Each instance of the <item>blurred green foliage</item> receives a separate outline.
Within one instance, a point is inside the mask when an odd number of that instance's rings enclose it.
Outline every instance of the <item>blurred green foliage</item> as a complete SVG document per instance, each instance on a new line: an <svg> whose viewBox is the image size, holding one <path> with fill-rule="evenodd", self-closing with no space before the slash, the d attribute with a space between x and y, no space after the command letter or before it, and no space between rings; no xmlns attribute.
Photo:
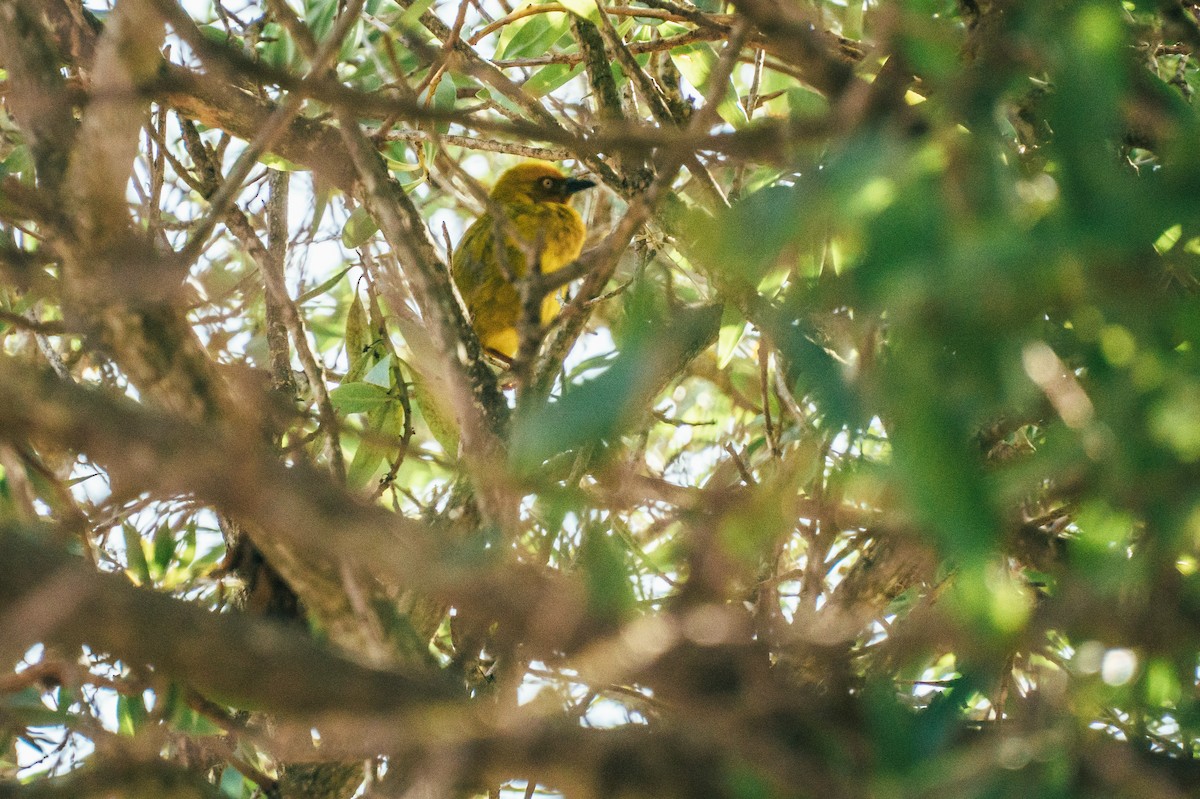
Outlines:
<svg viewBox="0 0 1200 799"><path fill-rule="evenodd" d="M448 391L417 366L430 359L417 300L382 291L384 269L409 278L362 203L305 176L295 178L310 206L293 230L289 285L327 379L351 491L419 522L469 521L478 529L445 544L451 563L499 569L532 565L580 584L593 637L535 663L521 660L519 637L542 634L526 617L475 620L440 607L430 657L477 689L497 679L553 684L568 719L613 728L612 702L650 727L725 746L706 786L721 796L1195 797L1200 718L1200 134L1194 105L1200 28L1194 3L917 0L860 4L797 2L822 31L874 44L850 60L855 84L841 95L819 90L764 31L755 34L721 94L709 83L725 44L698 38L658 52L652 44L698 29L686 20L612 14L643 67L691 101L714 95L713 143L670 184L652 222L636 236L603 297L591 298L589 326L546 393L507 391L503 458L486 462L515 498L513 541L476 505ZM402 85L440 118L411 125L363 112L391 171L427 220L444 255L479 204L437 161L448 158L485 184L537 145L488 136L461 120L469 111L497 124L526 113L513 97L440 52L425 11L452 25L459 4L378 1L343 43L337 77L364 93ZM78 501L110 527L90 532L97 562L141 585L223 608L222 545L207 511L172 497L145 501L78 491ZM493 10L499 28L472 12L460 34L549 112L586 132L602 129L570 14L594 12L573 1L542 14ZM193 271L190 322L218 363L268 368L267 313L253 260L231 239L212 249ZM0 518L54 508L87 476L73 453L51 454L53 469L0 467ZM27 730L52 724L87 731L80 702L44 703L25 687L0 696L0 719L40 753L55 748ZM262 25L206 24L203 35L239 46L272 68L300 70L307 61L285 26L264 16ZM159 722L181 736L211 736L214 723L192 707L151 708L137 691L118 696L115 734L135 737ZM36 306L49 323L64 318L62 298L0 286L0 332L7 355L35 358L40 349L18 320ZM648 619L666 642L655 663L590 686L571 658L634 645ZM311 388L296 384L300 410L278 438L282 457L328 465ZM7 114L0 119L0 176L35 185L29 146ZM599 240L638 197L630 180L581 208ZM68 345L74 379L136 394L114 364ZM648 152L604 152L558 135L579 174L590 157L632 173ZM624 71L608 63L631 127L651 118ZM338 2L309 0L301 15L319 41L334 26ZM229 761L213 778L224 796L251 796L256 786ZM202 200L179 179L169 219L195 219ZM784 131L778 152L735 148L772 123ZM109 681L136 680L112 663L90 664ZM388 622L417 637L403 610L388 606ZM329 109L312 100L303 113L321 123ZM706 14L744 10L706 1ZM889 68L905 77L889 95ZM8 224L6 242L26 241Z"/></svg>

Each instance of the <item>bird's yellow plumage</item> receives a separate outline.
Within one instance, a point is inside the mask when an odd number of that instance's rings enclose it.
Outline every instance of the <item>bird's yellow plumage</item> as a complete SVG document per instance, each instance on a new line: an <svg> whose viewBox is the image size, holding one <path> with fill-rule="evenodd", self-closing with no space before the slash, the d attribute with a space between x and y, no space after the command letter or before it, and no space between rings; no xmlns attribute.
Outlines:
<svg viewBox="0 0 1200 799"><path fill-rule="evenodd" d="M555 166L542 162L527 162L512 168L502 174L489 195L496 206L505 213L512 233L519 237L524 247L510 236L506 238L503 255L497 247L497 237L502 235L491 213L485 213L468 228L452 258L452 276L467 305L473 326L484 348L509 360L515 357L519 344L517 329L521 312L519 291L507 278L500 259L504 258L510 273L519 279L529 272L526 250L540 253L540 269L543 274L558 270L579 257L585 237L585 226L580 216L569 204L572 194L595 185L592 181L565 177ZM561 306L556 292L543 300L540 323L545 324L557 314Z"/></svg>

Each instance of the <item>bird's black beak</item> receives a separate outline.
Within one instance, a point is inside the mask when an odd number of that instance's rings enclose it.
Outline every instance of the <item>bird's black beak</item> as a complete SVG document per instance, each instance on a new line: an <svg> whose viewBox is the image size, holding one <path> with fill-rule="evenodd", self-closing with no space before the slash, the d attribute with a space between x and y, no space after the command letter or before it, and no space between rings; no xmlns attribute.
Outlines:
<svg viewBox="0 0 1200 799"><path fill-rule="evenodd" d="M563 183L563 188L565 196L570 196L577 192L596 186L595 182L586 179L570 178Z"/></svg>

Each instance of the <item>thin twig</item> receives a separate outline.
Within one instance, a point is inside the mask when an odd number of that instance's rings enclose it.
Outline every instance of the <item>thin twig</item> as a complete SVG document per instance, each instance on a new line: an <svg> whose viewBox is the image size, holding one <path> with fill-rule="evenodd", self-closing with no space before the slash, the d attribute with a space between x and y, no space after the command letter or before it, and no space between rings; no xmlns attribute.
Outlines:
<svg viewBox="0 0 1200 799"><path fill-rule="evenodd" d="M775 458L779 458L779 448L772 418L770 405L771 397L769 375L769 362L770 352L760 339L758 352L760 387L762 397L765 434L771 455Z"/></svg>
<svg viewBox="0 0 1200 799"><path fill-rule="evenodd" d="M65 380L74 381L61 355L50 341L46 332L34 329L32 332L38 348L57 376ZM37 319L36 306L29 309L22 318L27 324L42 327L49 323L44 323Z"/></svg>
<svg viewBox="0 0 1200 799"><path fill-rule="evenodd" d="M266 289L273 297L285 323L315 399L322 429L327 439L327 455L335 475L344 483L345 477L345 466L340 444L339 423L328 393L323 369L308 344L304 322L287 292L281 264L278 272L271 267L271 256L262 244L249 221L241 211L235 208L226 214L226 225L243 244L260 267Z"/></svg>
<svg viewBox="0 0 1200 799"><path fill-rule="evenodd" d="M527 158L551 161L567 160L575 157L575 153L569 149L540 147L523 143L507 142L462 135L435 134L422 130L405 129L388 132L385 141L403 141L411 143L429 141L437 141L444 145L455 146L474 150L509 154Z"/></svg>
<svg viewBox="0 0 1200 799"><path fill-rule="evenodd" d="M527 6L498 19L475 33L468 40L468 44L475 45L486 36L515 21L538 14L552 12L569 12L566 7L558 3L548 3L544 4ZM659 9L624 6L608 6L603 9L604 13L616 16L627 16L678 22L693 21L690 17ZM735 18L731 15L711 15L705 21L715 26L728 26Z"/></svg>
<svg viewBox="0 0 1200 799"><path fill-rule="evenodd" d="M209 200L209 210L196 226L190 239L177 257L183 264L191 264L208 246L208 238L219 220L223 218L242 189L242 185L261 156L284 131L301 109L306 98L300 93L289 93L263 124L258 134L241 153L218 190ZM337 57L346 34L357 21L365 0L351 0L338 19L334 29L314 58L309 75L323 75ZM194 21L176 4L167 0L159 0L158 6L177 34L203 56L211 51Z"/></svg>
<svg viewBox="0 0 1200 799"><path fill-rule="evenodd" d="M660 171L656 179L643 194L635 196L618 225L588 257L591 261L591 267L576 297L565 306L555 320L555 331L547 345L542 361L530 382L529 397L544 397L549 393L559 366L574 342L582 332L594 300L601 294L633 237L649 219L666 186L673 181L675 172ZM549 277L544 286L564 277L559 269ZM571 269L576 267L576 263L563 269Z"/></svg>
<svg viewBox="0 0 1200 799"><path fill-rule="evenodd" d="M706 14L694 6L686 6L666 0L644 0L646 5L669 12L676 17L680 18L702 27L714 27L726 32L728 23L732 22L732 15L716 15Z"/></svg>
<svg viewBox="0 0 1200 799"><path fill-rule="evenodd" d="M22 330L45 336L66 334L67 330L61 321L44 322L5 310L0 310L0 321L11 325Z"/></svg>
<svg viewBox="0 0 1200 799"><path fill-rule="evenodd" d="M787 386L783 370L777 368L774 373L775 388L784 406L794 418L797 425L805 425L806 416L792 392L789 386Z"/></svg>
<svg viewBox="0 0 1200 799"><path fill-rule="evenodd" d="M454 46L461 40L461 30L465 22L469 0L460 0L458 11L455 20L447 38L443 41L442 46L437 58L431 66L425 77L414 89L414 93L419 95L429 87L430 92L426 100L426 104L432 104L432 94L450 62Z"/></svg>
<svg viewBox="0 0 1200 799"><path fill-rule="evenodd" d="M694 30L674 36L645 41L630 42L626 46L631 54L638 55L672 49L695 43L722 40L728 36L728 30ZM557 53L538 56L500 60L494 62L495 66L504 69L536 67L552 64L576 64L583 60L582 54L577 53Z"/></svg>
<svg viewBox="0 0 1200 799"><path fill-rule="evenodd" d="M401 366L402 362L388 334L376 288L367 273L365 280L367 289L370 312L369 318L378 324L374 334L391 356L397 372L396 389L404 418L400 439L395 458L391 461L389 470L381 480L372 495L373 500L378 499L394 482L396 476L408 453L412 438L415 433L412 415L412 407L407 383Z"/></svg>
<svg viewBox="0 0 1200 799"><path fill-rule="evenodd" d="M745 109L748 121L752 121L755 113L760 105L760 94L761 81L765 60L765 51L759 48L754 51L752 76L747 96ZM731 183L729 195L736 198L741 194L747 166L743 163L738 165ZM772 94L778 96L784 93L783 90Z"/></svg>
<svg viewBox="0 0 1200 799"><path fill-rule="evenodd" d="M318 47L309 27L302 22L284 0L267 0L267 6L276 19L287 31L297 43L305 57L315 62L318 54Z"/></svg>
<svg viewBox="0 0 1200 799"><path fill-rule="evenodd" d="M622 39L608 15L597 5L600 31L610 51L629 79L640 99L650 108L653 118L664 126L674 126L674 121L666 102L653 80L636 61L628 46Z"/></svg>
<svg viewBox="0 0 1200 799"><path fill-rule="evenodd" d="M748 486L752 486L756 485L755 479L740 455L734 448L731 443L726 443L724 446L725 451L729 454L743 482Z"/></svg>

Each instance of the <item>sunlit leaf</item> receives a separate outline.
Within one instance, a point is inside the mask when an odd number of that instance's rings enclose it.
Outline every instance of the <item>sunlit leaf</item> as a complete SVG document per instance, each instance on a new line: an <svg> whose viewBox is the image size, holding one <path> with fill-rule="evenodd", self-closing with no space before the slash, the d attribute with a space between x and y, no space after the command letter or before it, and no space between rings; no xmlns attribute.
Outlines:
<svg viewBox="0 0 1200 799"><path fill-rule="evenodd" d="M569 25L569 16L562 11L536 14L505 27L497 44L498 58L509 59L535 56L545 53L552 46L567 32Z"/></svg>
<svg viewBox="0 0 1200 799"><path fill-rule="evenodd" d="M365 307L358 292L354 292L352 301L346 317L345 336L345 346L348 357L353 359L366 350L371 338L368 329L369 324Z"/></svg>
<svg viewBox="0 0 1200 799"><path fill-rule="evenodd" d="M599 7L596 0L563 0L562 5L567 8L570 12L580 17L591 21L595 23L599 23Z"/></svg>
<svg viewBox="0 0 1200 799"><path fill-rule="evenodd" d="M119 732L126 736L134 736L145 723L148 716L142 695L130 695L121 695L117 697L116 711Z"/></svg>
<svg viewBox="0 0 1200 799"><path fill-rule="evenodd" d="M336 409L343 413L367 413L380 407L389 402L388 390L378 385L362 382L354 382L342 384L330 391L330 399Z"/></svg>
<svg viewBox="0 0 1200 799"><path fill-rule="evenodd" d="M297 164L273 153L266 153L259 159L261 163L277 171L290 172L309 171L310 167Z"/></svg>
<svg viewBox="0 0 1200 799"><path fill-rule="evenodd" d="M174 557L176 544L174 532L165 521L156 528L153 540L153 572L160 576L166 573Z"/></svg>
<svg viewBox="0 0 1200 799"><path fill-rule="evenodd" d="M731 306L723 310L717 346L718 368L725 368L733 358L738 344L742 339L747 328L745 321L737 310Z"/></svg>
<svg viewBox="0 0 1200 799"><path fill-rule="evenodd" d="M408 370L412 377L413 401L421 416L443 451L452 457L457 457L459 448L460 436L458 425L448 398L445 394L446 388L444 384L432 381L414 370Z"/></svg>
<svg viewBox="0 0 1200 799"><path fill-rule="evenodd" d="M366 210L365 206L359 206L352 212L343 228L341 239L343 245L350 249L358 248L371 239L379 229L378 225Z"/></svg>
<svg viewBox="0 0 1200 799"><path fill-rule="evenodd" d="M351 267L346 268L336 272L330 277L316 286L300 295L295 301L297 305L301 305L319 296L323 295L329 291L340 282L343 277L348 273Z"/></svg>
<svg viewBox="0 0 1200 799"><path fill-rule="evenodd" d="M142 539L138 531L132 524L124 523L121 527L124 542L127 567L127 573L139 584L146 585L152 582L151 575Z"/></svg>
<svg viewBox="0 0 1200 799"><path fill-rule="evenodd" d="M540 97L558 88L582 72L584 68L582 64L569 65L559 64L552 64L541 68L522 86L532 97Z"/></svg>
<svg viewBox="0 0 1200 799"><path fill-rule="evenodd" d="M397 451L400 436L403 430L403 409L393 397L389 396L388 401L377 405L368 411L366 434L361 437L353 458L347 470L347 482L352 488L363 488L379 470L387 457Z"/></svg>
<svg viewBox="0 0 1200 799"><path fill-rule="evenodd" d="M673 49L670 57L682 75L698 90L708 96L710 92L709 77L718 62L718 55L711 45L702 42ZM717 110L722 119L736 127L746 123L747 117L745 110L741 105L736 85L730 79L723 91L718 102Z"/></svg>

